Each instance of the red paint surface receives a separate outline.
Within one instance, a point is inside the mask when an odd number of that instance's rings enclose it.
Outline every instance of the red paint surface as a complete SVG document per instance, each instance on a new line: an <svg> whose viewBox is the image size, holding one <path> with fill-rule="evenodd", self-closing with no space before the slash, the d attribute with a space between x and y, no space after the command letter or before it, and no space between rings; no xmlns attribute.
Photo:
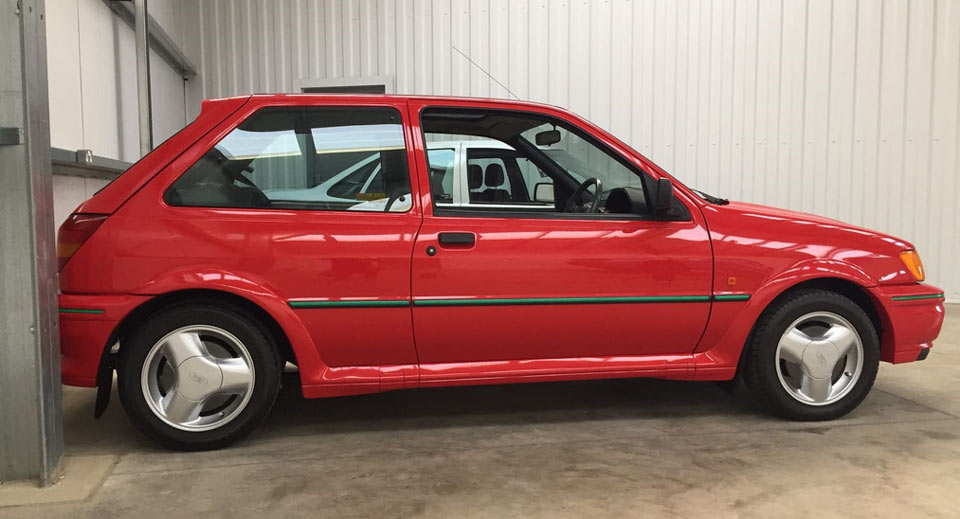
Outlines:
<svg viewBox="0 0 960 519"><path fill-rule="evenodd" d="M226 292L256 304L277 322L296 355L306 397L334 396L427 386L639 376L707 380L731 379L753 323L772 300L796 284L820 278L842 279L861 287L874 302L881 325L881 359L896 363L912 361L935 340L943 320L942 299L894 301L894 296L942 292L934 287L915 283L900 261L898 252L913 247L902 240L815 216L742 203L708 205L675 181L675 191L692 216L688 222L441 217L433 214L418 115L422 107L444 105L526 110L543 113L577 125L657 179L668 174L596 126L559 109L530 103L468 99L365 96L276 96L248 97L206 102L198 119L78 208L78 212L112 214L63 267L60 308L104 309L103 314L60 314L64 383L94 386L99 362L119 323L137 307L159 295L198 289ZM404 116L414 207L404 214L168 207L162 202L162 192L211 146L253 112L265 106L334 105L395 106ZM408 300L427 297L494 298L674 296L750 294L749 301L562 305L340 308L289 308L289 300ZM474 232L477 242L469 248L438 246L438 232ZM439 249L434 257L424 252L431 244Z"/></svg>

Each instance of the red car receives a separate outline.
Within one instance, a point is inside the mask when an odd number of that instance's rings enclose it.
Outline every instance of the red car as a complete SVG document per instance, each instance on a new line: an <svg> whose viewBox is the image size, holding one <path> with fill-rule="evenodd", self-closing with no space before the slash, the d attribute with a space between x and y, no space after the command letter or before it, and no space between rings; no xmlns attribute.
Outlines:
<svg viewBox="0 0 960 519"><path fill-rule="evenodd" d="M816 216L721 199L686 187L610 134L564 110L538 104L494 100L391 96L259 95L206 101L198 118L78 208L59 230L62 378L67 384L100 388L97 414L105 407L116 369L122 405L134 423L150 437L176 449L224 447L249 432L270 412L287 362L296 365L305 397L328 397L422 387L628 377L721 381L742 377L762 403L787 419L832 420L853 410L871 389L880 361L900 363L925 359L944 319L943 291L925 283L922 264L912 245L900 239Z"/></svg>

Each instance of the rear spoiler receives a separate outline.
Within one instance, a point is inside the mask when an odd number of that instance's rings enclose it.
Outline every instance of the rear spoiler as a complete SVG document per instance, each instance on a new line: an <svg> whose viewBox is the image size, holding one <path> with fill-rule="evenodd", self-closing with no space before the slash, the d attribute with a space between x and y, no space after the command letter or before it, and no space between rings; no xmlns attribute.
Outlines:
<svg viewBox="0 0 960 519"><path fill-rule="evenodd" d="M74 212L83 213L112 214L147 183L185 150L243 106L252 96L246 96L208 100L202 102L200 113L194 121L178 132L137 162L88 200L80 205Z"/></svg>

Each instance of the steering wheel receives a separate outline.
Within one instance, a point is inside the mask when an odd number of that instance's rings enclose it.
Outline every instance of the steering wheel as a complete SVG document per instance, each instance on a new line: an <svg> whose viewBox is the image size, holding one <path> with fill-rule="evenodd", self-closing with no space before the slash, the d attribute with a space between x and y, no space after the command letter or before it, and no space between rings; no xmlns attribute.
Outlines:
<svg viewBox="0 0 960 519"><path fill-rule="evenodd" d="M563 212L573 212L594 213L598 212L602 190L600 179L594 177L586 180L577 188L565 204ZM595 185L595 189L596 195L588 208L584 205L577 202L580 198L587 190L591 185ZM580 211L574 211L574 207L579 207Z"/></svg>

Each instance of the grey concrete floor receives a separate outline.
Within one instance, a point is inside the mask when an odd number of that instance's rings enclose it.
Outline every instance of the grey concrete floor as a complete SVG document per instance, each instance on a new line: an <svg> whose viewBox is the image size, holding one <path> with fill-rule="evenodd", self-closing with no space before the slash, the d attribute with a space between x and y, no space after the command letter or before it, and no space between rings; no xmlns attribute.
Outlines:
<svg viewBox="0 0 960 519"><path fill-rule="evenodd" d="M844 419L823 423L794 423L773 418L754 408L748 394L727 395L711 383L629 380L423 390L324 400L303 400L290 380L267 422L249 439L222 452L182 453L161 450L140 436L129 424L116 399L101 421L92 420L93 391L65 388L66 453L72 459L112 457L114 463L101 484L82 501L0 508L0 517L107 517L167 518L200 515L220 517L456 517L960 517L960 393L955 388L960 365L960 307L949 306L947 322L934 351L925 362L896 366L882 364L876 387L859 409ZM80 462L68 466L67 478L84 467Z"/></svg>

